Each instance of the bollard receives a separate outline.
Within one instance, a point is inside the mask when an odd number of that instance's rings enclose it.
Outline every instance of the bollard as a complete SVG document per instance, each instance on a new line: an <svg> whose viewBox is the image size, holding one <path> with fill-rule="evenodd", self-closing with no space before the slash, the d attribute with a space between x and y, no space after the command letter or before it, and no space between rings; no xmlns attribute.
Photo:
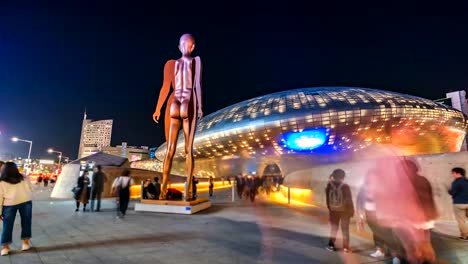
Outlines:
<svg viewBox="0 0 468 264"><path fill-rule="evenodd" d="M290 205L291 194L290 193L290 187L288 187L288 204Z"/></svg>
<svg viewBox="0 0 468 264"><path fill-rule="evenodd" d="M232 202L236 201L235 200L235 181L232 181Z"/></svg>
<svg viewBox="0 0 468 264"><path fill-rule="evenodd" d="M140 196L140 200L144 198L144 181L141 181L141 187Z"/></svg>

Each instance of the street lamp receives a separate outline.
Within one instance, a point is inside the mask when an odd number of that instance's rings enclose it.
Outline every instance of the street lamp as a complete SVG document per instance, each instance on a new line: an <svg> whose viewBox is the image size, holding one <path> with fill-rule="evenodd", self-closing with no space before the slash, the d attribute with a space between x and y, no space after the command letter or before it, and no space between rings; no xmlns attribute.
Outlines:
<svg viewBox="0 0 468 264"><path fill-rule="evenodd" d="M24 142L29 143L28 161L28 170L31 163L31 159L30 155L31 157L32 143L34 143L30 140L21 139L17 137L13 137L11 140L14 142Z"/></svg>
<svg viewBox="0 0 468 264"><path fill-rule="evenodd" d="M58 167L60 168L62 156L63 153L61 151L57 151L51 148L49 148L48 151L48 153L57 153L59 154L58 158L59 156L59 162Z"/></svg>

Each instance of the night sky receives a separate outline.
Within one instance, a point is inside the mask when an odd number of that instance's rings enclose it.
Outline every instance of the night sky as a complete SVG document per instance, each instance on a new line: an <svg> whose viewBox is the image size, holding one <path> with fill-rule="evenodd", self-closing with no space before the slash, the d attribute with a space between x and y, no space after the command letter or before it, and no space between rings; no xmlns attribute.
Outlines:
<svg viewBox="0 0 468 264"><path fill-rule="evenodd" d="M162 71L165 61L181 56L177 48L179 36L187 32L195 34L197 44L194 55L201 56L204 66L203 78L204 112L208 114L237 102L264 94L295 88L322 86L356 86L396 91L433 99L443 98L446 92L468 88L468 20L466 14L467 6L420 5L388 6L356 5L354 0L351 5L336 4L328 6L315 4L309 6L290 1L282 1L282 6L254 6L254 0L247 6L209 6L210 10L199 2L193 7L175 2L176 6L160 6L154 1L143 2L135 1L38 1L24 2L0 0L0 146L0 152L26 156L28 144L9 142L12 136L34 140L33 157L52 157L45 152L49 146L63 151L65 155L76 159L84 108L91 119L114 119L112 146L127 140L129 145L157 146L163 142L163 127L153 123L152 116L162 82Z"/></svg>

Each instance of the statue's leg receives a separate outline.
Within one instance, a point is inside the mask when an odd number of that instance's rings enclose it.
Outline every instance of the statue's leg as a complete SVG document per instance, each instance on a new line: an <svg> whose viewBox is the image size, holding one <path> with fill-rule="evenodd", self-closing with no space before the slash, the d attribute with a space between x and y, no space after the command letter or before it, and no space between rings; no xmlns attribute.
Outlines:
<svg viewBox="0 0 468 264"><path fill-rule="evenodd" d="M187 171L188 193L186 196L187 200L191 200L193 195L192 191L193 189L193 176L194 166L193 147L194 133L194 129L196 129L196 117L195 113L191 112L193 106L188 104L181 104L181 113L183 130L185 141L186 166Z"/></svg>
<svg viewBox="0 0 468 264"><path fill-rule="evenodd" d="M163 165L163 182L162 180L160 199L165 201L167 192L167 185L171 171L173 159L176 149L177 145L178 133L180 129L181 125L181 121L179 118L175 118L171 117L170 121L169 136L167 143L166 154Z"/></svg>

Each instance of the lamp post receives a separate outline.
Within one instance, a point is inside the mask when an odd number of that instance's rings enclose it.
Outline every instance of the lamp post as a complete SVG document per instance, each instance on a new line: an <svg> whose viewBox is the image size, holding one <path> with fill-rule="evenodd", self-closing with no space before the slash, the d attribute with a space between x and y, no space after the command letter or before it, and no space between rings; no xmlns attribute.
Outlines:
<svg viewBox="0 0 468 264"><path fill-rule="evenodd" d="M48 153L57 153L59 154L58 158L59 156L59 162L58 167L60 168L62 156L63 153L61 151L57 151L51 148L49 148L48 151Z"/></svg>
<svg viewBox="0 0 468 264"><path fill-rule="evenodd" d="M26 142L30 144L29 146L28 159L29 161L30 159L30 158L32 147L32 143L34 143L30 140L21 139L17 137L13 137L11 140L14 142L18 142L18 141L22 142Z"/></svg>
<svg viewBox="0 0 468 264"><path fill-rule="evenodd" d="M21 139L17 137L13 137L11 140L14 142L24 142L29 143L28 161L28 171L29 171L31 164L31 156L32 146L33 142L30 140Z"/></svg>

